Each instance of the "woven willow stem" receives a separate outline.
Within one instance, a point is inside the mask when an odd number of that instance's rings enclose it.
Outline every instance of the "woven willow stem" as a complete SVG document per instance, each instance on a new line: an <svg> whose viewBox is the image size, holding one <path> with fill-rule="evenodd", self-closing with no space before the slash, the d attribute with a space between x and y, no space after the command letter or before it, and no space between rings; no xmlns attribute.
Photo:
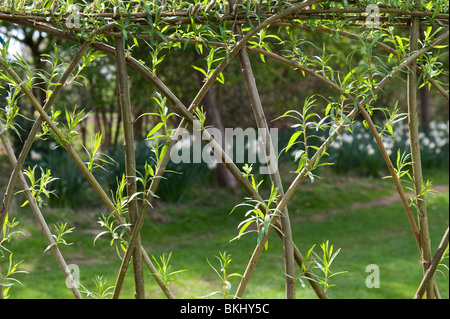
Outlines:
<svg viewBox="0 0 450 319"><path fill-rule="evenodd" d="M124 142L126 178L127 184L126 186L128 199L127 204L130 223L134 225L138 217L138 210L137 199L134 198L137 192L136 175L135 145L133 129L133 122L128 80L127 66L125 58L125 51L122 39L116 37L115 41L116 57L116 61L119 89L119 96L122 115L122 120L124 135ZM135 284L135 293L136 299L145 299L145 294L144 277L143 272L141 247L139 233L137 236L136 248L132 247L133 257L134 274ZM113 296L113 298L118 298L120 293L121 289L126 273L126 269L122 265L117 280Z"/></svg>
<svg viewBox="0 0 450 319"><path fill-rule="evenodd" d="M274 152L273 144L256 83L247 50L244 46L239 53L241 68L244 79L250 99L251 105L258 129L266 131L262 138L262 142L267 164L269 169L276 164L277 167L275 172L269 171L272 182L278 190L278 194L281 199L284 195L283 186L278 168L278 155ZM286 299L295 299L295 265L291 226L287 207L284 208L283 214L280 218L282 229L284 236L282 237L284 249L284 258L286 278ZM236 26L236 33L242 37L242 31L240 26Z"/></svg>
<svg viewBox="0 0 450 319"><path fill-rule="evenodd" d="M427 270L419 286L414 298L417 299L421 299L423 295L426 291L431 282L439 264L445 252L446 248L449 244L449 229L448 227L433 258L431 262L430 266Z"/></svg>
<svg viewBox="0 0 450 319"><path fill-rule="evenodd" d="M73 294L76 299L82 299L81 295L68 266L64 258L55 242L50 230L37 203L30 191L30 189L22 172L23 171L19 171L18 178L30 206L41 229L49 245L51 245L51 250L54 256L66 279L66 282L71 282L70 288ZM3 144L12 167L17 167L17 159L6 135L6 131L0 134L0 138ZM1 219L6 216L7 212L5 212L0 218ZM4 130L2 125L0 122L0 131Z"/></svg>
<svg viewBox="0 0 450 319"><path fill-rule="evenodd" d="M80 157L70 144L65 144L64 147L71 157L90 183L99 196L113 214L119 224L123 225L127 224L123 217L117 213L116 207L109 197ZM7 68L6 70L12 77L16 83L35 108L58 137L63 139L63 135L59 130L34 96L27 88L22 85L22 81L12 69ZM163 281L157 273L156 269L142 246L141 245L141 250L144 262L149 269L154 278L164 293L168 298L173 299L173 295L170 290L165 286ZM130 227L124 227L128 236L131 236L131 231ZM0 64L4 66L5 65L2 59L0 57Z"/></svg>
<svg viewBox="0 0 450 319"><path fill-rule="evenodd" d="M419 137L419 127L417 101L417 60L413 59L408 65L410 71L407 76L407 94L408 118L413 177L414 191L417 197L416 204L419 209L418 218L421 246L422 263L424 275L430 265L431 259L431 246L427 214L426 204L423 196L417 196L422 192L423 181L420 150ZM419 32L419 22L417 17L412 18L410 33L410 44L409 48L411 54L418 50ZM428 299L435 299L434 288L434 284L428 285L426 295Z"/></svg>
<svg viewBox="0 0 450 319"><path fill-rule="evenodd" d="M0 211L0 217L3 213L8 211L9 204L14 193L15 186L18 179L18 175L26 159L37 134L39 131L43 120L42 116L38 116L33 125L23 146L16 163L11 174ZM46 112L48 112L65 86L69 77L84 55L91 43L89 42L85 42L66 69L53 92L43 107ZM0 228L1 230L3 225L0 221Z"/></svg>

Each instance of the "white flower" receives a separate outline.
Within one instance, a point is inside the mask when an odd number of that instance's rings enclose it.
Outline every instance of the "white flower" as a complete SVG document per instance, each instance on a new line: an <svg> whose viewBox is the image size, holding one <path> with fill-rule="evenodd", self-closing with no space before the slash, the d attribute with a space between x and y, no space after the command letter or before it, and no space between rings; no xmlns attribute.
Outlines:
<svg viewBox="0 0 450 319"><path fill-rule="evenodd" d="M336 142L333 143L329 146L332 147L334 149L339 149L340 148L340 144Z"/></svg>
<svg viewBox="0 0 450 319"><path fill-rule="evenodd" d="M42 154L37 152L33 150L31 150L30 155L32 160L41 160L42 158Z"/></svg>
<svg viewBox="0 0 450 319"><path fill-rule="evenodd" d="M353 141L353 136L349 134L343 134L342 139L345 143L351 144Z"/></svg>

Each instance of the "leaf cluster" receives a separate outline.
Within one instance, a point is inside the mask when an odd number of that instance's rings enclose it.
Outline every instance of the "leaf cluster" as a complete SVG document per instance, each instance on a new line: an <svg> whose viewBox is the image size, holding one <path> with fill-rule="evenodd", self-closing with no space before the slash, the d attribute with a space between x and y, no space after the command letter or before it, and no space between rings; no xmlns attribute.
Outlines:
<svg viewBox="0 0 450 319"><path fill-rule="evenodd" d="M302 266L302 272L298 278L300 282L302 287L305 288L305 284L303 280L314 281L318 283L323 286L324 292L326 293L328 289L336 285L330 284L330 280L332 277L346 273L347 271L334 272L330 269L335 259L339 253L341 249L339 249L333 252L334 248L333 245L330 245L328 240L321 244L320 247L322 251L322 256L314 252L315 245L313 245L304 257L304 260ZM313 272L315 276L315 279L305 274ZM315 269L319 270L318 273L314 272Z"/></svg>
<svg viewBox="0 0 450 319"><path fill-rule="evenodd" d="M241 236L254 232L258 233L257 242L257 246L261 243L263 238L268 235L270 227L273 227L282 233L279 228L271 223L271 219L275 216L281 216L284 214L276 208L272 206L277 204L279 198L278 189L272 183L271 192L269 198L262 202L249 198L243 203L236 205L230 213L230 214L234 212L237 207L250 207L250 209L245 212L244 217L247 217L238 226L239 232L237 236L230 241L242 238ZM268 240L265 244L265 249L268 250ZM249 227L254 224L254 227ZM253 175L251 175L252 179Z"/></svg>
<svg viewBox="0 0 450 319"><path fill-rule="evenodd" d="M174 275L187 271L188 270L180 270L172 271L170 261L172 254L172 252L170 252L167 257L163 253L159 258L159 262L152 254L152 257L155 263L157 270L157 275L161 277L166 287L172 282L175 281Z"/></svg>
<svg viewBox="0 0 450 319"><path fill-rule="evenodd" d="M40 208L45 204L42 195L43 195L47 198L55 194L53 190L48 189L49 184L58 179L53 177L52 177L50 169L44 169L40 167L40 173L41 173L38 179L36 175L36 170L37 166L32 167L34 168L29 167L22 172L27 178L29 182L29 186L27 189L19 191L18 193L21 193L25 191L30 191L32 196ZM23 207L30 202L27 200L20 206Z"/></svg>
<svg viewBox="0 0 450 319"><path fill-rule="evenodd" d="M228 268L232 260L231 255L224 251L223 253L219 251L219 256L216 256L216 258L219 262L219 267L217 268L212 265L208 259L207 260L209 265L215 272L220 279L222 283L222 291L215 291L206 295L199 297L200 298L207 298L216 295L222 295L224 299L226 299L233 296L228 293L231 291L232 285L229 279L233 277L238 277L242 278L242 275L235 273L228 274Z"/></svg>
<svg viewBox="0 0 450 319"><path fill-rule="evenodd" d="M52 234L52 238L53 237L55 241L47 247L44 251L45 252L52 248L53 246L57 246L61 244L68 246L68 245L72 245L74 243L68 243L63 237L68 234L72 233L75 228L74 227L67 229L67 223L59 223L53 226L56 229L57 233L56 235Z"/></svg>

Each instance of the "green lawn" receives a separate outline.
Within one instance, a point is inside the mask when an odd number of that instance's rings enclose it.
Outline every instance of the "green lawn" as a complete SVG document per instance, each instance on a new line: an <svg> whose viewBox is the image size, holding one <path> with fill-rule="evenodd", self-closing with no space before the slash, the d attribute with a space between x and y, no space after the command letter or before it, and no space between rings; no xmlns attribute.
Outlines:
<svg viewBox="0 0 450 319"><path fill-rule="evenodd" d="M294 241L303 254L316 243L316 253L320 251L320 244L328 239L335 249L342 248L331 270L348 272L330 279L336 286L329 289L329 297L334 298L412 298L421 280L420 256L401 203L391 197L396 193L392 181L363 177L334 175L324 170L322 178L312 184L305 182L298 191L289 206ZM164 253L173 252L171 263L173 271L185 268L186 272L175 275L176 280L170 286L176 298L195 298L222 289L217 276L208 264L206 258L218 268L218 260L214 257L224 250L233 257L228 271L243 273L256 243L256 236L251 234L230 243L230 239L237 235L236 227L243 218L243 210L236 210L233 214L229 214L233 207L242 201L244 193L221 190L213 190L196 187L191 194L189 202L177 204L157 203L155 209L150 212L142 231L142 243L148 254L158 256ZM57 222L67 222L76 230L64 238L73 245L60 247L68 264L77 264L80 269L81 283L89 289L94 290L94 275L102 275L112 285L115 281L120 264L114 248L109 246L110 238L102 237L93 246L93 239L101 230L97 222L102 213L107 213L103 207L90 206L80 210L43 208L49 226ZM71 291L65 287L65 281L57 264L50 252L43 253L47 245L29 208L16 208L15 216L20 222L19 229L26 235L14 238L7 247L13 251L15 260L24 260L20 268L30 273L16 276L25 286L14 286L10 292L11 298L71 298ZM269 242L269 249L261 257L245 293L244 298L284 298L284 282L282 248L280 239L274 235ZM433 250L435 250L449 222L449 194L447 189L429 198L428 209ZM380 272L380 288L367 289L365 282L368 275L365 267L370 264L378 265ZM146 268L146 293L149 298L160 298L164 297ZM434 181L434 185L448 185L448 169L431 171L427 177ZM449 298L448 271L445 278L439 273L436 278L443 298ZM127 277L121 297L133 298L133 279L130 272ZM297 298L316 298L310 287L304 289L297 284ZM233 277L231 294L235 291L239 279ZM294 176L284 176L290 180Z"/></svg>

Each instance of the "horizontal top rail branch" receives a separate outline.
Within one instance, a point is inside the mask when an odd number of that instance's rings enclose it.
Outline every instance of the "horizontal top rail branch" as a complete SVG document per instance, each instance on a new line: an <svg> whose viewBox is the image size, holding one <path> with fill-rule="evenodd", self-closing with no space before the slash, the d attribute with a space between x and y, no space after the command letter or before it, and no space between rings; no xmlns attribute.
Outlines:
<svg viewBox="0 0 450 319"><path fill-rule="evenodd" d="M183 1L155 1L151 2L139 1L116 1L118 5L114 6L109 2L96 3L98 2L69 4L73 1L33 1L33 5L25 5L25 1L2 1L0 5L0 20L25 20L49 24L65 29L77 32L81 30L85 32L121 19L127 19L129 28L148 25L152 26L179 25L194 23L199 24L211 23L248 24L252 25L257 24L279 12L294 5L301 1L261 1L251 0L239 1L231 10L228 6L228 2L223 3L215 0ZM288 15L281 20L269 25L275 27L290 21L293 25L297 22L320 25L320 21L332 21L337 27L340 21L352 22L354 26L364 26L368 19L377 19L381 26L409 26L412 17L419 17L421 25L440 25L448 28L449 18L449 9L448 2L442 2L442 7L429 6L427 1L423 1L419 7L408 3L395 5L390 0L379 1L375 4L370 1L363 1L349 4L349 0L341 1L324 1ZM66 22L75 18L84 25L79 25ZM145 29L141 33L148 33Z"/></svg>

